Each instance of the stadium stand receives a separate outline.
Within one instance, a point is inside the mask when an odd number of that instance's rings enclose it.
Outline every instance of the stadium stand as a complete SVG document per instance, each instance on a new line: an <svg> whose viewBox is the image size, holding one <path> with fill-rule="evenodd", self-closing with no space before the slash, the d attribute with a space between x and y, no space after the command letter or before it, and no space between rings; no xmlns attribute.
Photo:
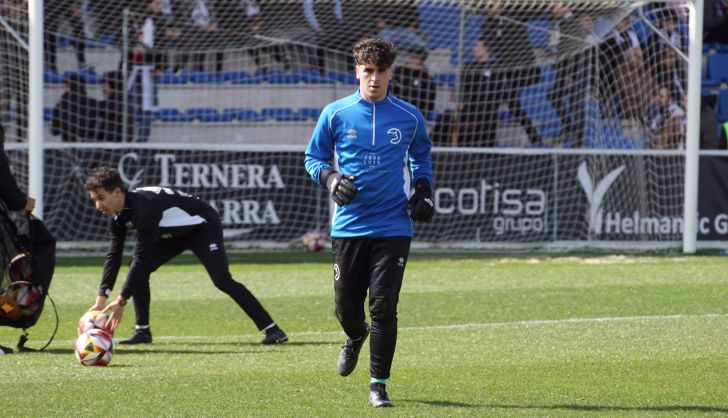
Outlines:
<svg viewBox="0 0 728 418"><path fill-rule="evenodd" d="M226 124L247 129L252 125L295 124L302 126L314 122L325 104L350 92L357 82L351 71L333 68L325 72L308 68L294 68L290 71L263 71L252 65L253 57L246 53L242 59L237 52L227 52L225 71L172 71L168 68L157 77L159 92L159 110L155 114L154 130L168 124ZM420 19L420 30L425 33L430 54L428 62L433 63L445 56L449 59L433 75L437 85L436 108L427 120L433 124L437 115L452 108L453 90L458 80L459 58L465 63L472 61L471 45L477 37L485 17L481 14L466 13L463 55L458 55L461 8L458 4L429 0L416 1ZM104 99L101 88L102 74L118 67L120 53L116 36L103 34L97 39L86 39L87 59L93 70L77 71L72 35L64 34L57 38L59 71L45 70L44 77L46 92L44 119L49 120L49 112L61 96L63 81L71 74L80 73L86 81L90 97ZM545 54L540 81L520 91L520 102L527 115L536 122L540 135L558 146L570 146L569 138L560 138L562 127L547 94L554 84L554 66ZM728 43L710 43L704 45L704 63L703 94L717 96L716 114L719 121L728 120ZM594 126L587 127L586 147L639 148L645 146L644 138L625 138L617 119L603 119L601 115L594 114ZM548 49L552 21L545 17L529 20L526 33L532 48L543 51ZM653 32L648 25L638 19L632 19L631 28L643 44ZM519 124L508 109L504 107L498 110L498 118L506 127ZM221 89L237 101L217 104ZM600 136L618 135L613 141L601 141ZM655 11L648 11L646 15L657 21ZM226 48L236 48L235 42L228 42ZM585 103L586 113L590 112L591 103ZM684 23L680 22L679 30L686 31ZM153 140L160 140L162 135L153 135ZM233 68L244 62L244 67Z"/></svg>

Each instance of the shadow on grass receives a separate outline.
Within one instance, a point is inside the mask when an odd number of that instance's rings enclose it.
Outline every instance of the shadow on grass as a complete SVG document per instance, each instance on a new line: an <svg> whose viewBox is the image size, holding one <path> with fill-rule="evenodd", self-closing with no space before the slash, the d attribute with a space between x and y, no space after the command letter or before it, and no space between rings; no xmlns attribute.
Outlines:
<svg viewBox="0 0 728 418"><path fill-rule="evenodd" d="M404 400L394 401L397 403L416 403L423 404L431 406L440 407L445 407L468 408L481 408L485 405L479 404L468 403L460 402L456 402L444 400L428 400L413 399L409 400Z"/></svg>
<svg viewBox="0 0 728 418"><path fill-rule="evenodd" d="M22 355L35 354L45 354L43 353L58 355L73 355L74 353L73 348L47 348L42 351L37 351L19 352L16 348L13 355L18 354Z"/></svg>
<svg viewBox="0 0 728 418"><path fill-rule="evenodd" d="M680 412L703 414L714 413L728 413L728 407L693 405L638 406L602 405L588 405L568 404L546 405L527 405L505 404L485 404L471 403L443 400L431 400L411 399L409 400L399 400L400 403L418 403L436 407L457 408L509 409L515 410L519 409L528 410L559 410L579 412L671 412L679 413Z"/></svg>
<svg viewBox="0 0 728 418"><path fill-rule="evenodd" d="M676 405L654 406L631 406L609 405L587 405L569 404L547 405L524 405L502 404L487 404L483 407L498 409L533 409L556 410L578 411L589 412L609 412L613 411L638 412L681 412L704 413L728 413L728 407L703 406L699 405Z"/></svg>
<svg viewBox="0 0 728 418"><path fill-rule="evenodd" d="M192 341L190 342L167 342L153 343L156 345L163 345L167 346L180 345L214 346L216 345L223 346L243 346L260 347L261 349L269 347L271 348L276 347L296 346L319 345L331 345L332 341L307 341L303 342L295 341L291 341L281 344L275 344L265 345L258 342L220 342Z"/></svg>

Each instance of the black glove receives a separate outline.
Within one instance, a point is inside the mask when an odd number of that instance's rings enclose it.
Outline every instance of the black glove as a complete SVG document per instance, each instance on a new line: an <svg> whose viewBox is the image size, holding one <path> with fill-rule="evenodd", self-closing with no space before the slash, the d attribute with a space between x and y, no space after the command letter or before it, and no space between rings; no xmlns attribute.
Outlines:
<svg viewBox="0 0 728 418"><path fill-rule="evenodd" d="M325 182L328 189L333 200L337 205L342 206L351 202L354 198L358 190L356 186L353 182L356 178L355 176L347 176L337 172L333 171L325 177Z"/></svg>
<svg viewBox="0 0 728 418"><path fill-rule="evenodd" d="M432 192L431 187L428 181L424 179L419 179L415 185L415 192L408 202L408 209L411 209L410 218L415 221L428 222L435 214L434 204L432 198Z"/></svg>

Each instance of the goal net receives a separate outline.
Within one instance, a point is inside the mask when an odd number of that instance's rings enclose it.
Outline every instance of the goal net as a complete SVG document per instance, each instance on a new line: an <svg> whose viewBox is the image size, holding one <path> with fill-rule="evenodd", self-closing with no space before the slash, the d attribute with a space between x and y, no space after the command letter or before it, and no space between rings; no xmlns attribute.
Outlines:
<svg viewBox="0 0 728 418"><path fill-rule="evenodd" d="M418 0L414 1L286 0L154 0L109 2L45 2L44 108L45 130L45 219L61 244L104 241L103 221L83 194L82 184L91 167L109 163L125 171L128 186L158 184L181 188L207 199L221 211L230 241L243 245L288 245L309 229L326 230L330 208L324 192L309 182L302 167L302 152L324 105L352 93L358 85L352 70L351 47L359 38L380 37L394 43L399 52L390 86L392 93L416 105L425 116L433 145L437 214L432 224L416 226L416 243L441 247L540 247L565 244L578 248L601 246L677 247L682 236L683 187L687 72L687 3L675 1L664 2L507 0L499 1ZM0 58L0 116L6 131L12 161L20 168L26 159L28 70L26 2L4 1L0 23L4 54Z"/></svg>

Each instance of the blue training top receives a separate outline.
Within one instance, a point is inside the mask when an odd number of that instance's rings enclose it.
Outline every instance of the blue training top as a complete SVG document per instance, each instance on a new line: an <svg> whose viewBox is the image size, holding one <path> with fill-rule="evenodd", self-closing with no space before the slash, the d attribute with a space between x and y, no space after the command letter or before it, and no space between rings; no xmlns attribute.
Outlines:
<svg viewBox="0 0 728 418"><path fill-rule="evenodd" d="M354 183L359 190L353 201L342 207L336 206L331 234L333 238L412 236L412 224L407 211L411 180L425 179L432 185L431 145L424 118L415 106L388 93L382 101L372 102L365 100L357 89L355 93L330 104L323 109L305 154L305 166L308 173L320 185L320 171L332 167L329 162L333 154L339 172L357 177Z"/></svg>

